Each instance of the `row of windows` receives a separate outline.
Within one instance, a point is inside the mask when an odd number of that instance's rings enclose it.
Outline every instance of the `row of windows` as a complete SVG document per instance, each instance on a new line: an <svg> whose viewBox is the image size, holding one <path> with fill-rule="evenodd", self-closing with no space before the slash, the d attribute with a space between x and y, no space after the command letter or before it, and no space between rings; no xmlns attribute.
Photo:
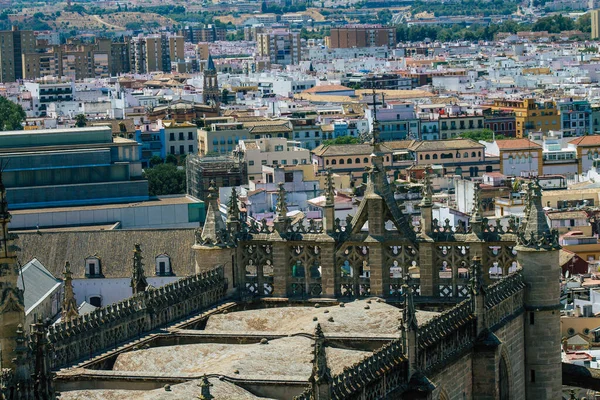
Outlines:
<svg viewBox="0 0 600 400"><path fill-rule="evenodd" d="M194 132L188 132L187 139L188 140L194 140L193 133ZM184 132L179 132L178 139L179 140L186 140L184 137ZM175 139L175 134L176 133L172 132L170 134L170 141L174 141Z"/></svg>
<svg viewBox="0 0 600 400"><path fill-rule="evenodd" d="M533 158L532 155L527 156L517 156L513 158L514 157L510 156L508 158L509 164L513 164L513 162L516 164L523 163L527 163L527 162L531 163Z"/></svg>
<svg viewBox="0 0 600 400"><path fill-rule="evenodd" d="M299 164L306 165L308 161L306 160L308 159L303 159L297 160L299 159L293 159L291 164L295 165ZM287 165L289 161L285 160L280 160L282 161L276 160L274 160L270 163L273 165ZM255 165L255 161L253 160L249 160L248 163L249 166L253 166ZM261 160L261 165L268 165L268 161L266 160Z"/></svg>
<svg viewBox="0 0 600 400"><path fill-rule="evenodd" d="M180 145L179 148L179 153L176 153L175 150L175 146L170 146L170 154L174 155L177 154L181 154L179 155L185 154L185 147L184 145ZM193 145L189 145L188 148L188 153L195 153Z"/></svg>
<svg viewBox="0 0 600 400"><path fill-rule="evenodd" d="M456 152L455 156L451 153L442 153L439 157L439 158L444 159L461 158L461 156L460 152ZM429 159L437 160L438 158L438 154L434 154L431 158L429 154L425 154L425 158L422 153L419 157L420 160L431 160ZM477 157L481 157L481 151L477 152L473 151L470 156L473 158ZM462 158L469 158L469 154L468 152L464 152L462 156Z"/></svg>
<svg viewBox="0 0 600 400"><path fill-rule="evenodd" d="M170 256L166 254L162 254L155 257L155 272L156 276L170 276L174 275L172 269ZM92 256L85 259L85 273L86 277L91 278L98 278L103 277L102 268L102 264L100 258Z"/></svg>
<svg viewBox="0 0 600 400"><path fill-rule="evenodd" d="M347 164L349 165L354 163L355 164L360 164L360 158L355 158L353 163L352 157L345 160L343 159L339 159L339 163L336 159L331 160L331 165L338 165L336 164L342 165ZM368 163L370 162L368 157L364 157L366 158L363 158L363 163ZM389 156L386 156L386 161L390 162L390 160ZM330 160L326 160L326 165L330 165Z"/></svg>

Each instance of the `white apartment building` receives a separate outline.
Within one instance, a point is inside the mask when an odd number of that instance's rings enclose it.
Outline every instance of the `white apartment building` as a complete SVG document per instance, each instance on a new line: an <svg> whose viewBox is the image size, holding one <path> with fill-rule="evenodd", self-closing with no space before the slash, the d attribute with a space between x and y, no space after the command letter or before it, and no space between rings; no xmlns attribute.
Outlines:
<svg viewBox="0 0 600 400"><path fill-rule="evenodd" d="M295 141L290 141L285 138L261 138L252 140L243 140L239 142L238 150L243 152L245 161L247 165L248 177L249 180L260 180L262 175L262 166L270 166L305 165L310 163L310 151L299 147L299 143Z"/></svg>

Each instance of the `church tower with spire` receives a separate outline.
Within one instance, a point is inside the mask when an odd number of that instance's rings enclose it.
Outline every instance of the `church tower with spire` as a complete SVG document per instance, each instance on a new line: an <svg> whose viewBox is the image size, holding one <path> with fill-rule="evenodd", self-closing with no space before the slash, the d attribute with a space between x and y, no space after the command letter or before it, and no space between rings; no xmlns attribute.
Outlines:
<svg viewBox="0 0 600 400"><path fill-rule="evenodd" d="M0 336L1 368L9 368L13 367L13 360L16 356L15 350L17 345L17 327L25 325L25 316L23 292L18 288L17 283L19 276L19 269L16 252L17 248L13 243L17 236L9 231L8 227L11 220L11 215L8 210L8 205L6 195L6 189L2 181L2 172L0 171L0 279Z"/></svg>
<svg viewBox="0 0 600 400"><path fill-rule="evenodd" d="M217 72L212 56L209 54L207 65L204 71L203 76L203 102L206 104L210 104L214 107L218 109L220 102L220 92L218 84L218 79Z"/></svg>
<svg viewBox="0 0 600 400"><path fill-rule="evenodd" d="M560 316L560 273L558 232L549 228L542 204L541 190L538 179L528 184L525 220L517 233L517 256L527 288L524 301L525 314L525 375L526 399L561 399L562 378Z"/></svg>

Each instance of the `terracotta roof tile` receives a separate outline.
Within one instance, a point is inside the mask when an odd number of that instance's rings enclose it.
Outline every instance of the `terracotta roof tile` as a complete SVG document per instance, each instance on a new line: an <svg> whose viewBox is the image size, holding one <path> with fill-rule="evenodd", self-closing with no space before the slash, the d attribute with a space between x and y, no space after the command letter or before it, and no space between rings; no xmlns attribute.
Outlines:
<svg viewBox="0 0 600 400"><path fill-rule="evenodd" d="M533 148L538 149L542 148L542 146L526 138L520 139L513 139L499 140L495 142L500 150L527 149L531 149Z"/></svg>

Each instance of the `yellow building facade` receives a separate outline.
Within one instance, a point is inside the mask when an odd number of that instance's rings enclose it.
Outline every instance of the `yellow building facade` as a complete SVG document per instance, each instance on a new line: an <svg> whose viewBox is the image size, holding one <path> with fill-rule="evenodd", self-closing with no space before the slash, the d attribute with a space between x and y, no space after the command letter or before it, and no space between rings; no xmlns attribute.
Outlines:
<svg viewBox="0 0 600 400"><path fill-rule="evenodd" d="M555 130L560 129L560 120L557 106L555 102L550 100L521 99L517 100L495 100L493 105L491 106L492 110L510 110L515 113L516 127L516 137L519 138L527 137L527 132L534 131L541 131L546 132L550 130Z"/></svg>

